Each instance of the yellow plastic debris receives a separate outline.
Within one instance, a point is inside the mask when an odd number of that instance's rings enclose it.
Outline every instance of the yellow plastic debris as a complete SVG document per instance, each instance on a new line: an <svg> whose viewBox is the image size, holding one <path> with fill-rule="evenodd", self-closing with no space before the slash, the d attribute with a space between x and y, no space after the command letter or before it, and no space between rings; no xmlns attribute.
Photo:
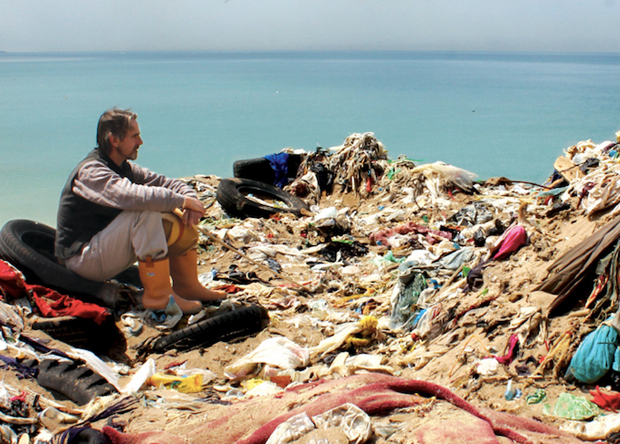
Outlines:
<svg viewBox="0 0 620 444"><path fill-rule="evenodd" d="M371 316L364 316L359 322L360 330L356 336L350 335L345 342L354 346L365 346L369 344L372 340L376 331L378 321L375 317Z"/></svg>
<svg viewBox="0 0 620 444"><path fill-rule="evenodd" d="M242 382L241 385L246 391L248 391L266 382L265 380L258 378L253 378Z"/></svg>
<svg viewBox="0 0 620 444"><path fill-rule="evenodd" d="M198 373L188 376L183 376L169 375L160 373L156 373L147 379L146 383L157 388L163 386L169 389L173 389L183 393L196 393L202 390L203 375Z"/></svg>

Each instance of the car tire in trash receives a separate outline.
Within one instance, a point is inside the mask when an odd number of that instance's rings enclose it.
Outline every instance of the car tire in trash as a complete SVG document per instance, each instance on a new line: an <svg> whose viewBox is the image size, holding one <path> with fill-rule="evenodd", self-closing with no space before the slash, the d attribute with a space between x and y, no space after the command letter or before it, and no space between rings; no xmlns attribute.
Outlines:
<svg viewBox="0 0 620 444"><path fill-rule="evenodd" d="M85 405L97 396L105 396L117 393L115 387L109 383L101 376L84 365L71 361L60 361L49 359L45 359L39 365L39 372L37 378L37 383L44 388L52 390L63 395L78 405Z"/></svg>
<svg viewBox="0 0 620 444"><path fill-rule="evenodd" d="M233 174L235 178L239 178L253 180L269 184L274 184L275 178L275 173L270 163L265 157L260 158L239 160L238 160L233 163Z"/></svg>
<svg viewBox="0 0 620 444"><path fill-rule="evenodd" d="M221 341L228 341L240 337L258 333L268 325L269 317L266 308L254 305L241 308L199 321L186 327L159 338L154 344L152 348L154 352L161 353L170 349L185 350L200 347L207 347Z"/></svg>
<svg viewBox="0 0 620 444"><path fill-rule="evenodd" d="M123 334L116 325L114 321L114 316L108 316L101 324L97 324L93 319L83 318L75 316L60 316L62 317L43 318L39 318L32 322L31 327L34 330L40 330L56 340L61 341L74 347L90 350L98 355L103 354L108 354L113 347L121 347L123 342L126 348L126 341Z"/></svg>
<svg viewBox="0 0 620 444"><path fill-rule="evenodd" d="M280 213L292 213L300 216L302 210L309 210L308 205L301 199L274 186L253 180L236 178L228 178L221 181L217 189L216 197L218 202L229 215L240 218L251 217L261 218L262 217L268 217L273 214ZM285 205L283 207L272 205L268 201L276 201L281 202ZM252 195L262 200L264 202L259 202L247 196Z"/></svg>
<svg viewBox="0 0 620 444"><path fill-rule="evenodd" d="M269 184L274 184L276 178L275 173L270 161L264 157L259 158L237 160L233 164L233 174L235 178L240 178L254 180ZM287 178L294 179L305 156L298 154L289 154L287 163L288 171Z"/></svg>
<svg viewBox="0 0 620 444"><path fill-rule="evenodd" d="M0 258L9 262L22 271L28 283L43 285L63 293L67 293L85 301L102 304L98 295L104 284L84 278L70 271L65 267L57 263L54 255L55 229L44 224L29 220L18 219L7 222L0 231ZM136 269L135 273L131 269L122 273L118 277L119 282L139 284L137 267L131 267Z"/></svg>

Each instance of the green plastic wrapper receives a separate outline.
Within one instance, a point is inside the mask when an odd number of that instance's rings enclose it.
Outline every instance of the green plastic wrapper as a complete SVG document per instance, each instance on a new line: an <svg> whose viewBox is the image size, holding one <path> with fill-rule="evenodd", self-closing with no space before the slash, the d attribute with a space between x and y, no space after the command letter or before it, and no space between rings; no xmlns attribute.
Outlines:
<svg viewBox="0 0 620 444"><path fill-rule="evenodd" d="M537 404L542 402L547 399L546 398L546 392L542 389L538 389L533 393L531 394L526 397L526 403L529 404Z"/></svg>
<svg viewBox="0 0 620 444"><path fill-rule="evenodd" d="M576 396L569 393L562 393L558 399L552 412L549 404L545 404L543 410L545 414L547 414L566 419L575 420L588 420L602 413L598 406L582 396Z"/></svg>

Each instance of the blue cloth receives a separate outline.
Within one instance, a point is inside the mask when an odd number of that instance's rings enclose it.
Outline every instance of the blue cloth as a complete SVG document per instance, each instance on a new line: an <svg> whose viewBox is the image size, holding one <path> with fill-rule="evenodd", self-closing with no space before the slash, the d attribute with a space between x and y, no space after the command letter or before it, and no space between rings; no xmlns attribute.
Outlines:
<svg viewBox="0 0 620 444"><path fill-rule="evenodd" d="M289 154L285 153L274 153L263 157L268 160L275 174L274 185L281 188L288 184L288 168Z"/></svg>
<svg viewBox="0 0 620 444"><path fill-rule="evenodd" d="M612 366L615 354L618 347L619 335L615 328L604 323L598 327L595 331L588 334L578 348L570 363L570 370L574 377L580 381L589 384L594 383L603 377L609 370Z"/></svg>
<svg viewBox="0 0 620 444"><path fill-rule="evenodd" d="M613 370L617 372L620 372L620 347L617 347L614 354L614 359L612 367Z"/></svg>

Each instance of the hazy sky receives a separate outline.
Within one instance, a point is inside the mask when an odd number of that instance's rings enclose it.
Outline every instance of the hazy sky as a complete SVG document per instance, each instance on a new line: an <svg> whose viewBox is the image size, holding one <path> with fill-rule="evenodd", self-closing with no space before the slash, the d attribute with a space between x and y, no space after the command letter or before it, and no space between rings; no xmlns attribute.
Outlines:
<svg viewBox="0 0 620 444"><path fill-rule="evenodd" d="M165 0L0 0L0 50L12 52L118 50L318 50L323 49L468 50L551 51L587 51L620 52L620 0Z"/></svg>

